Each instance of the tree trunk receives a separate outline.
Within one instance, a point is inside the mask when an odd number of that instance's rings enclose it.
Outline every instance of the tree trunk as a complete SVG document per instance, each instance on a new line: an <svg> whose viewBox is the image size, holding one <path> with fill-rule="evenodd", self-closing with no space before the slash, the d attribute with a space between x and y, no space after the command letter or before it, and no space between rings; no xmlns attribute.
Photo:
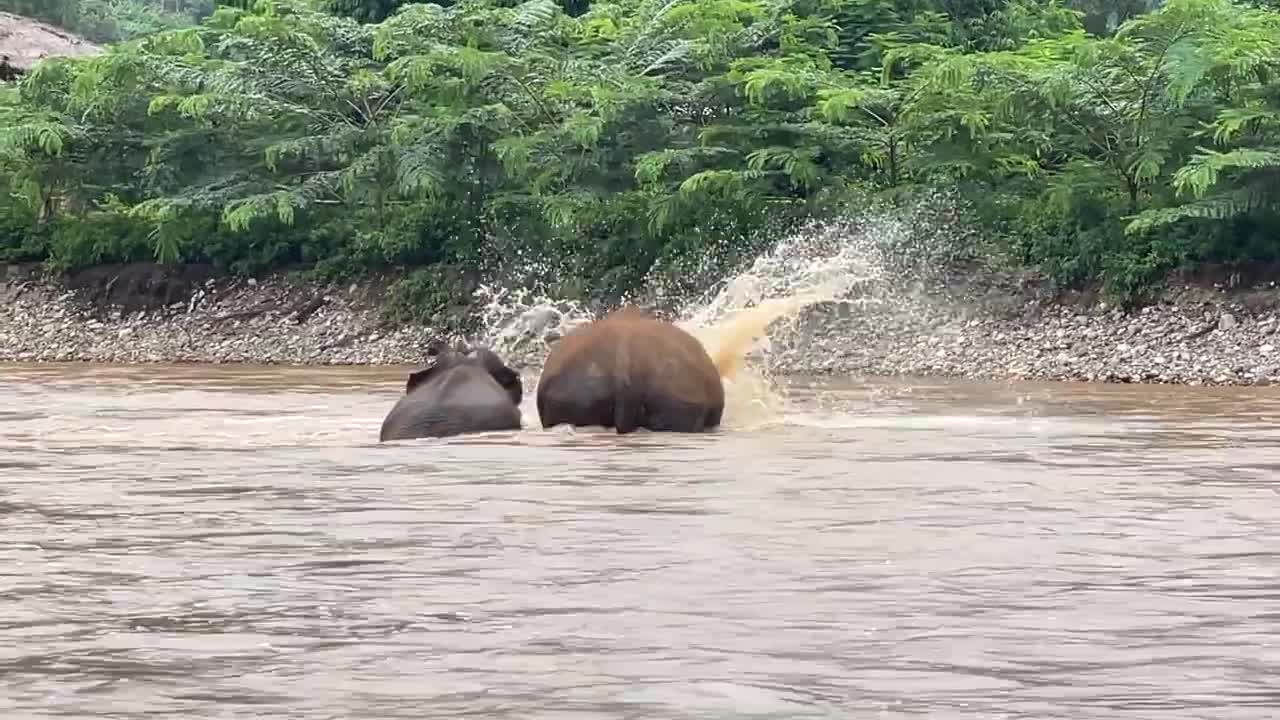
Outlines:
<svg viewBox="0 0 1280 720"><path fill-rule="evenodd" d="M888 164L889 186L895 188L898 186L899 175L898 168L898 141L892 134L889 139L888 150Z"/></svg>

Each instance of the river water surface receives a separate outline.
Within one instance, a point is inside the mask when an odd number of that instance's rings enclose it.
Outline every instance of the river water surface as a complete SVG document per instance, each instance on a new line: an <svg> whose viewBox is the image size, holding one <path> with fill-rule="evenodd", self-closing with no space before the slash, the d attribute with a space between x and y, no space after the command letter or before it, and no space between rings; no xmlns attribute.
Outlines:
<svg viewBox="0 0 1280 720"><path fill-rule="evenodd" d="M116 367L84 366L0 367L0 717L104 718L939 718L1271 718L1280 716L1280 398L1274 390L925 383L793 384L779 420L704 436L614 435L540 430L378 446L378 426L402 388L402 370Z"/></svg>

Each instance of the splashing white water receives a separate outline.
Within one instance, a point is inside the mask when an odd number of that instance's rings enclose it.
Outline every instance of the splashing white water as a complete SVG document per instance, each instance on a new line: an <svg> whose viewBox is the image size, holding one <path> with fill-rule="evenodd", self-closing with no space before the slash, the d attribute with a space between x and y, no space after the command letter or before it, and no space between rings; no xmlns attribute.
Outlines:
<svg viewBox="0 0 1280 720"><path fill-rule="evenodd" d="M683 299L676 323L697 337L723 370L726 393L725 426L739 428L754 427L779 421L785 400L768 373L773 334L798 319L806 308L835 301L848 303L847 310L885 301L884 282L890 265L900 271L904 257L921 255L920 233L898 213L870 215L833 222L810 223L782 238L772 249L756 258L749 267L698 297ZM486 286L481 288L487 344L511 363L539 368L554 341L578 325L598 316L579 303L552 300L533 292ZM924 242L933 242L937 234L930 232ZM922 256L914 262L929 261Z"/></svg>
<svg viewBox="0 0 1280 720"><path fill-rule="evenodd" d="M525 289L510 289L493 285L481 285L476 293L482 304L482 319L486 344L512 365L533 365L539 367L554 342L577 326L592 320L593 316L582 304L572 301L552 300L541 294Z"/></svg>
<svg viewBox="0 0 1280 720"><path fill-rule="evenodd" d="M803 310L815 305L845 299L854 288L881 280L883 272L880 249L883 238L852 222L812 223L785 237L771 251L757 258L747 270L734 276L710 297L688 304L678 324L699 339L722 370L726 389L726 425L746 427L777 422L785 402L769 373L769 356L773 348L769 330L778 323L795 321Z"/></svg>

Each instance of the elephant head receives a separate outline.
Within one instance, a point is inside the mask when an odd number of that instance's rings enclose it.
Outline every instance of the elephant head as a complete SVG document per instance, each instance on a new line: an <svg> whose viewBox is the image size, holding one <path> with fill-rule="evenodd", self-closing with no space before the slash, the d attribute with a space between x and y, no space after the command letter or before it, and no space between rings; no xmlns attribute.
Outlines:
<svg viewBox="0 0 1280 720"><path fill-rule="evenodd" d="M520 429L521 425L520 403L523 399L523 386L519 373L509 367L493 352L485 348L472 349L451 347L442 341L434 341L428 345L426 368L408 374L404 394L384 420L379 440L408 439L422 437L437 437L494 430Z"/></svg>

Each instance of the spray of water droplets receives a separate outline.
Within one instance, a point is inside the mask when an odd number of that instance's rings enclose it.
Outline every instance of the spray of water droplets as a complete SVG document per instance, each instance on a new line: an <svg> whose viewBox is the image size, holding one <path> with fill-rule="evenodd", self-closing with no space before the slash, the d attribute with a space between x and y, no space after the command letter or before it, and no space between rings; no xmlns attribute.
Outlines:
<svg viewBox="0 0 1280 720"><path fill-rule="evenodd" d="M668 274L652 273L643 294L654 302L678 308L674 321L697 337L729 372L726 376L727 401L726 418L768 418L776 416L782 402L770 373L771 337L796 337L794 325L807 309L839 302L844 313L862 312L872 305L894 302L899 296L895 288L912 276L919 279L952 257L965 235L957 230L955 206L928 197L912 211L892 210L868 211L833 221L811 222L789 232L740 271L712 284L702 292L672 290ZM575 302L550 299L545 292L508 288L506 284L491 283L480 288L485 343L514 364L537 370L554 342L578 325L598 317L601 312Z"/></svg>

